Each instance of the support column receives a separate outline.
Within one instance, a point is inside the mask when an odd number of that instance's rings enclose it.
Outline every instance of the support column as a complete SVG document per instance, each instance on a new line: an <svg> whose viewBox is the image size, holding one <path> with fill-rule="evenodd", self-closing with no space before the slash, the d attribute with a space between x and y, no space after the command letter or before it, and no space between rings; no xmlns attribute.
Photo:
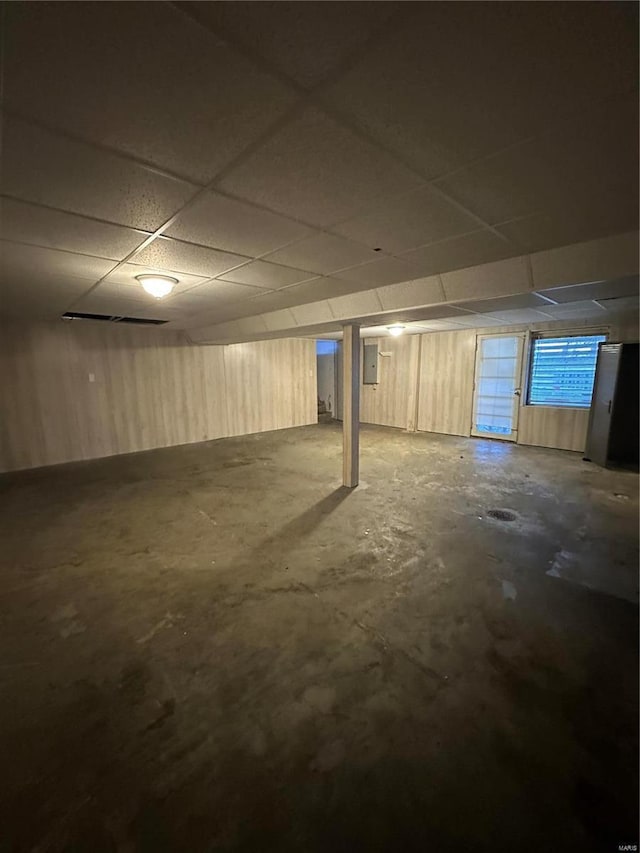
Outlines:
<svg viewBox="0 0 640 853"><path fill-rule="evenodd" d="M355 324L343 325L343 345L342 349L343 363L343 485L350 488L357 486L359 481L359 429L360 397L360 345L359 326Z"/></svg>

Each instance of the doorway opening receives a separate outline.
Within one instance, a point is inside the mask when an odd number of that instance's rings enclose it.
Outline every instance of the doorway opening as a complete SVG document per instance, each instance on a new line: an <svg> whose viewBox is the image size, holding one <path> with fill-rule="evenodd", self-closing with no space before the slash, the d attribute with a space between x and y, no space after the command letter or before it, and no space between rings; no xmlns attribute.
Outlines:
<svg viewBox="0 0 640 853"><path fill-rule="evenodd" d="M523 333L508 335L478 335L477 340L473 405L472 435L482 437L513 441L517 439L519 409L521 390L522 361L525 335Z"/></svg>
<svg viewBox="0 0 640 853"><path fill-rule="evenodd" d="M336 416L336 366L338 343L333 340L316 340L317 380L318 421L333 420Z"/></svg>

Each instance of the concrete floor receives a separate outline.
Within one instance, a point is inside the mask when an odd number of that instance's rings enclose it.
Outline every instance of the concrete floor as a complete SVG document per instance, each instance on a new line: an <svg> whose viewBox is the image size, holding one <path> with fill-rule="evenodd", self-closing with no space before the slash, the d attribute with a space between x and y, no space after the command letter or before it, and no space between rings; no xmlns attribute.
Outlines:
<svg viewBox="0 0 640 853"><path fill-rule="evenodd" d="M637 475L599 470L576 454L365 426L362 436L362 485L352 493L339 488L341 445L339 426L329 424L157 451L0 477L2 564L0 755L2 759L1 851L207 851L367 853L371 851L606 851L637 840ZM496 521L486 514L493 508L512 510L516 521Z"/></svg>

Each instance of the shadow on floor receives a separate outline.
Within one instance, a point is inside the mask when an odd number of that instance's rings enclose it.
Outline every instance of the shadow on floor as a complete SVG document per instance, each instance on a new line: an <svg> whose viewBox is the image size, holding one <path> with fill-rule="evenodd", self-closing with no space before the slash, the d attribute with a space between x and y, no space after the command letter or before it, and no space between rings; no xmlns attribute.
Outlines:
<svg viewBox="0 0 640 853"><path fill-rule="evenodd" d="M266 548L278 548L284 551L291 545L313 533L320 523L336 509L354 490L344 486L340 486L310 507L300 515L293 519L260 543L256 550L261 551Z"/></svg>

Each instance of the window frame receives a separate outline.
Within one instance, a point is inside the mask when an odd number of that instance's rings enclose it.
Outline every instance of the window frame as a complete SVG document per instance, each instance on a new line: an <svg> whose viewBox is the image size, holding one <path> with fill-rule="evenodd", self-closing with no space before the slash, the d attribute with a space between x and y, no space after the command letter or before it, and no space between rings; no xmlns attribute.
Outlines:
<svg viewBox="0 0 640 853"><path fill-rule="evenodd" d="M555 409L588 411L589 407L570 405L561 405L550 403L530 403L530 397L533 363L533 357L535 342L541 339L600 336L604 336L605 343L609 341L610 327L589 327L582 329L562 329L539 331L529 331L526 347L526 356L524 368L524 380L522 389L521 406L536 409L550 408Z"/></svg>

